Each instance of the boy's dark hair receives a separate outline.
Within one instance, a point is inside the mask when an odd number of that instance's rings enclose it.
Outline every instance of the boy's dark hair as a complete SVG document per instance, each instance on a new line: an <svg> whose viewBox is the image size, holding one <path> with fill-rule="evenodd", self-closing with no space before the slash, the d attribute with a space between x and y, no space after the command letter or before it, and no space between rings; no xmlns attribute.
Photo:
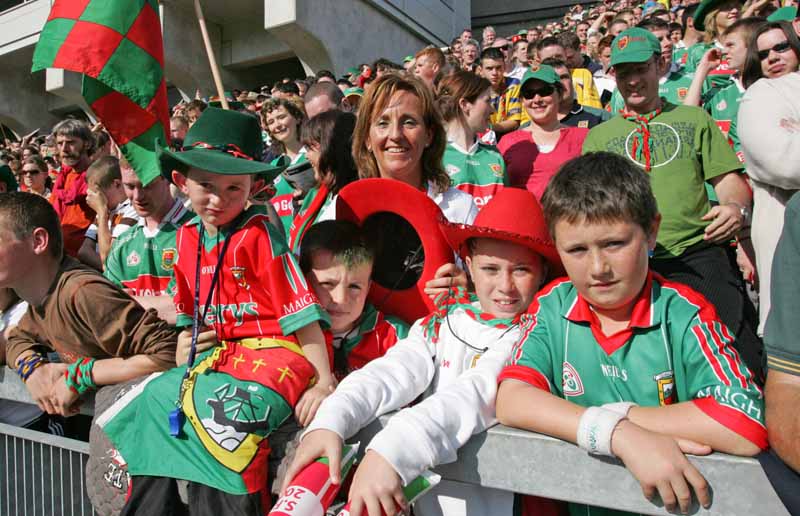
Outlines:
<svg viewBox="0 0 800 516"><path fill-rule="evenodd" d="M286 94L295 95L299 96L300 92L299 87L293 82L281 82L276 85L276 89L280 92Z"/></svg>
<svg viewBox="0 0 800 516"><path fill-rule="evenodd" d="M93 162L88 168L86 174L86 181L95 183L101 188L109 188L115 179L121 180L121 172L119 159L113 156L105 156Z"/></svg>
<svg viewBox="0 0 800 516"><path fill-rule="evenodd" d="M580 51L581 47L581 43L579 38L575 32L569 31L559 33L556 39L560 43L562 47L571 49L575 51Z"/></svg>
<svg viewBox="0 0 800 516"><path fill-rule="evenodd" d="M199 99L193 99L187 104L185 108L185 113L193 110L197 110L201 113L209 106L205 102Z"/></svg>
<svg viewBox="0 0 800 516"><path fill-rule="evenodd" d="M322 78L328 78L334 81L336 80L336 78L333 73L329 70L324 69L319 71L318 71L315 76L317 81L318 81Z"/></svg>
<svg viewBox="0 0 800 516"><path fill-rule="evenodd" d="M687 26L687 21L689 18L693 18L696 11L700 3L692 3L685 8L682 14L681 19L681 24L684 30L684 37Z"/></svg>
<svg viewBox="0 0 800 516"><path fill-rule="evenodd" d="M505 57L501 49L496 47L488 47L482 51L481 56L481 61L488 59L500 61L505 61Z"/></svg>
<svg viewBox="0 0 800 516"><path fill-rule="evenodd" d="M545 48L552 46L561 46L563 49L563 46L557 38L553 36L550 36L543 38L536 43L536 51L540 51Z"/></svg>
<svg viewBox="0 0 800 516"><path fill-rule="evenodd" d="M322 181L332 194L337 194L341 188L352 182L358 180L358 173L352 154L352 137L356 122L356 115L338 110L329 110L304 121L301 127L300 139L305 145L314 144L319 145L319 157L318 166Z"/></svg>
<svg viewBox="0 0 800 516"><path fill-rule="evenodd" d="M551 235L555 238L554 227L558 221L565 220L570 224L585 218L588 223L623 220L637 223L648 235L659 212L648 175L627 158L609 152L593 152L568 161L550 181L541 199L543 210Z"/></svg>
<svg viewBox="0 0 800 516"><path fill-rule="evenodd" d="M658 30L670 30L669 23L664 20L660 18L653 17L649 17L644 20L637 25L637 27L647 30L651 32Z"/></svg>
<svg viewBox="0 0 800 516"><path fill-rule="evenodd" d="M392 71L399 71L403 70L403 66L388 59L384 58L380 58L375 61L371 67L376 73L379 71L383 72Z"/></svg>
<svg viewBox="0 0 800 516"><path fill-rule="evenodd" d="M368 242L366 236L359 226L352 222L341 220L331 220L318 223L310 227L301 241L300 266L304 274L308 274L312 267L313 254L319 251L328 251L348 269L361 264L374 262L376 252L374 246Z"/></svg>
<svg viewBox="0 0 800 516"><path fill-rule="evenodd" d="M59 261L63 258L63 239L60 221L55 209L44 197L26 192L11 192L0 194L0 223L14 234L16 238L20 240L30 237L36 228L44 228L49 236L48 250L53 258Z"/></svg>

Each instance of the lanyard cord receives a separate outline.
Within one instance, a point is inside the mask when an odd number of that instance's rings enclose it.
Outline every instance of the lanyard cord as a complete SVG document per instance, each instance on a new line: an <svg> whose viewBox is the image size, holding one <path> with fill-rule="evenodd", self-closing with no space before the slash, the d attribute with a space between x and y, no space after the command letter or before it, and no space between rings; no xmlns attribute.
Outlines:
<svg viewBox="0 0 800 516"><path fill-rule="evenodd" d="M201 261L205 228L201 221L198 233L198 241L195 276L194 303L191 343L186 369L181 384L178 402L178 407L182 409L182 399L196 356L196 351L200 325L200 320L205 321L209 309L212 302L215 289L219 279L221 267L229 245L233 235L235 233L242 218L243 211L236 218L231 225L232 231L225 239L223 246L218 257L205 305L202 312L202 316L199 316L200 310L200 291Z"/></svg>
<svg viewBox="0 0 800 516"><path fill-rule="evenodd" d="M488 346L480 348L475 346L471 344L466 340L462 338L457 334L455 332L452 327L449 319L450 311L448 310L445 315L445 321L451 334L459 341L465 345L472 350L482 354L489 350ZM498 340L502 338L513 329L517 327L519 323L514 323L507 328L497 339ZM447 296L445 300L448 300L452 295L452 289L449 288Z"/></svg>

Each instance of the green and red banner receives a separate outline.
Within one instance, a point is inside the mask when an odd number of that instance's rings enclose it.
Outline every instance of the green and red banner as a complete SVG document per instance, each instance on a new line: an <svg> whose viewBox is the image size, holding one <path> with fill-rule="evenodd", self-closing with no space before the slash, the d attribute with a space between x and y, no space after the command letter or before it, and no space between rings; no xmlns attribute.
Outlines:
<svg viewBox="0 0 800 516"><path fill-rule="evenodd" d="M84 74L82 94L98 118L106 128L145 185L160 175L154 152L156 138L168 143L169 112L164 74L164 52L157 0L55 0L34 52L32 72L48 68L59 68Z"/></svg>

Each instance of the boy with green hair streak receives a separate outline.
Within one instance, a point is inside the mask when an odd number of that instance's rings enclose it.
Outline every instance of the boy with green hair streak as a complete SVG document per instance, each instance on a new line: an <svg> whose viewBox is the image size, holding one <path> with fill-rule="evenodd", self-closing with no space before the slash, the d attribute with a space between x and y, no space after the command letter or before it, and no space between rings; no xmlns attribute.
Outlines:
<svg viewBox="0 0 800 516"><path fill-rule="evenodd" d="M177 258L174 265L177 327L185 328L182 341L189 342L188 365L148 379L102 414L97 421L127 461L133 488L122 514L180 514L181 507L174 506L175 479L189 480L189 514L260 515L270 505L267 487L267 459L270 452L269 435L292 415L293 408L301 425L309 423L321 401L335 388L320 323L330 323L285 242L270 223L264 207L248 205L249 195L282 170L259 160L262 148L257 119L242 113L207 108L187 134L182 151L174 152L159 146L157 152L162 169L191 201L195 217L179 229L176 236ZM215 338L197 342L201 325L213 329Z"/></svg>
<svg viewBox="0 0 800 516"><path fill-rule="evenodd" d="M300 257L300 266L331 320L329 350L332 368L340 380L354 370L359 369L374 359L382 356L399 340L407 337L409 325L395 317L385 315L366 300L370 287L375 251L356 224L346 221L323 221L311 227L303 238Z"/></svg>

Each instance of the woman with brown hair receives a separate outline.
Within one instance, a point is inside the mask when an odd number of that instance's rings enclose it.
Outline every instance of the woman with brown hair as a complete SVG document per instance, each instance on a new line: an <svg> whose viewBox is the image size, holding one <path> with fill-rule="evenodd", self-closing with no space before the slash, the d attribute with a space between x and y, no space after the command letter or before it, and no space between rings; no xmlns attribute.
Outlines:
<svg viewBox="0 0 800 516"><path fill-rule="evenodd" d="M800 66L800 42L791 24L784 21L764 23L751 34L748 42L742 78L745 88L749 88L758 80L762 78L772 79L796 72Z"/></svg>
<svg viewBox="0 0 800 516"><path fill-rule="evenodd" d="M419 79L392 74L387 74L378 79L367 88L359 109L359 115L353 138L353 156L361 178L386 178L401 181L425 192L438 205L449 221L470 224L477 214L477 209L472 196L452 187L450 179L443 167L442 160L446 145L446 133L438 114L433 96L427 87Z"/></svg>
<svg viewBox="0 0 800 516"><path fill-rule="evenodd" d="M306 116L302 103L279 98L271 98L262 105L261 114L262 126L272 141L270 149L279 156L272 160L271 164L285 167L289 167L306 162L305 148L300 140L300 128ZM275 179L273 186L275 192L270 201L277 212L284 227L285 235L289 234L295 211L293 202L297 194L294 187L287 181L283 173Z"/></svg>
<svg viewBox="0 0 800 516"><path fill-rule="evenodd" d="M504 186L508 186L503 158L494 146L484 144L477 137L488 129L491 116L494 110L490 100L491 90L491 83L486 79L465 71L457 71L439 81L436 100L447 131L447 144L443 160L444 167L451 179L453 186L473 196L479 209L487 202Z"/></svg>
<svg viewBox="0 0 800 516"><path fill-rule="evenodd" d="M299 253L300 244L304 234L312 225L325 220L335 220L336 197L341 189L348 184L358 179L358 173L351 153L353 132L356 124L356 115L338 110L332 110L323 112L303 122L301 130L301 140L306 150L306 157L312 166L317 184L308 192L299 211L290 228L289 245L293 252Z"/></svg>
<svg viewBox="0 0 800 516"><path fill-rule="evenodd" d="M25 188L28 192L36 194L49 199L51 193L52 181L48 175L48 167L44 160L38 155L32 155L23 160L21 168L20 177Z"/></svg>

